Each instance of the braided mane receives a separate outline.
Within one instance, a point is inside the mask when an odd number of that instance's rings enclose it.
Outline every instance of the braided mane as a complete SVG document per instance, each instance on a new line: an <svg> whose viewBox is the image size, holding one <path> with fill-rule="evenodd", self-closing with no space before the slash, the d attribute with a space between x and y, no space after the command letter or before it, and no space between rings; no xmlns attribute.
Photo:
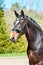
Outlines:
<svg viewBox="0 0 43 65"><path fill-rule="evenodd" d="M34 27L35 27L40 31L42 31L40 26L39 26L35 20L30 17L28 17L28 21L29 20L31 25Z"/></svg>

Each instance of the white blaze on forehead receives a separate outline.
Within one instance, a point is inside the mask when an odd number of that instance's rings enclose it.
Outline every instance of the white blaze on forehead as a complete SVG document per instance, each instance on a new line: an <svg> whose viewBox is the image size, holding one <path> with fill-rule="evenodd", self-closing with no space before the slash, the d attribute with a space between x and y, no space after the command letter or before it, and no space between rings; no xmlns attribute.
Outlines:
<svg viewBox="0 0 43 65"><path fill-rule="evenodd" d="M20 23L18 22L20 21L16 21L16 24Z"/></svg>
<svg viewBox="0 0 43 65"><path fill-rule="evenodd" d="M16 24L17 25L19 23L19 19L17 19Z"/></svg>

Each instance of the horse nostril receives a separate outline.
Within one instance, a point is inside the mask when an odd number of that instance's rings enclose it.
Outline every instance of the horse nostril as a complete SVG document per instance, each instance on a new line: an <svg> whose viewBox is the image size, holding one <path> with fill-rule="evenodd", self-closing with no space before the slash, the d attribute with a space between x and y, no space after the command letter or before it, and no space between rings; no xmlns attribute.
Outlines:
<svg viewBox="0 0 43 65"><path fill-rule="evenodd" d="M13 42L16 42L13 36L12 38L9 39Z"/></svg>
<svg viewBox="0 0 43 65"><path fill-rule="evenodd" d="M14 39L14 37L11 38Z"/></svg>
<svg viewBox="0 0 43 65"><path fill-rule="evenodd" d="M13 37L11 38L9 39L12 40L15 38Z"/></svg>

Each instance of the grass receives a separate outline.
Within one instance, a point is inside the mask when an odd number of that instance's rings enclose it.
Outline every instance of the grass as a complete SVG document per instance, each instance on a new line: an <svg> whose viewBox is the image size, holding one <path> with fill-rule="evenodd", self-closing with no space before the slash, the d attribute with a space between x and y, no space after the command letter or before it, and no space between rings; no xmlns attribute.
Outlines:
<svg viewBox="0 0 43 65"><path fill-rule="evenodd" d="M10 53L0 54L0 57L9 57L20 56L26 56L26 52L24 53Z"/></svg>

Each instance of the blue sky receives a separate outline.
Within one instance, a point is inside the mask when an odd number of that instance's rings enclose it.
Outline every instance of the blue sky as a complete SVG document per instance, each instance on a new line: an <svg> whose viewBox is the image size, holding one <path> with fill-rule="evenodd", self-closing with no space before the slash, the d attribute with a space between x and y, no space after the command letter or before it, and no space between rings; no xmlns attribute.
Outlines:
<svg viewBox="0 0 43 65"><path fill-rule="evenodd" d="M43 11L43 0L9 0L4 0L5 2L6 7L5 5L6 10L7 9L11 9L9 8L11 7L13 3L17 2L22 6L26 6L28 10L30 7L30 1L31 1L32 5L31 3L31 8L35 10L42 11ZM38 3L38 6L37 8L37 4ZM38 2L36 4L36 1Z"/></svg>

